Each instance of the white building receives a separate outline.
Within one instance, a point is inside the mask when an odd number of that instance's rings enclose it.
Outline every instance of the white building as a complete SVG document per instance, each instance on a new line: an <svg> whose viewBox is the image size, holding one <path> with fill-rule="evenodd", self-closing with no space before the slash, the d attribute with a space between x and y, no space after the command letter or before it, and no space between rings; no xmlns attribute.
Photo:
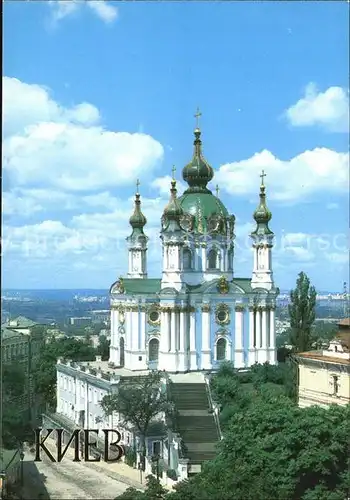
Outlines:
<svg viewBox="0 0 350 500"><path fill-rule="evenodd" d="M182 174L189 187L178 199L175 179L171 181L170 199L161 219L162 275L158 278L147 278L147 237L144 232L146 219L141 210L140 193L136 193L134 212L130 219L132 233L128 238L129 266L126 279L122 277L110 288L111 302L111 338L110 361L116 367L123 366L131 371L155 369L177 372L205 370L215 370L223 360L232 360L237 368L248 367L255 363L276 362L275 334L275 304L278 291L273 282L272 261L273 234L269 227L271 213L267 208L263 172L260 190L260 202L254 214L256 228L251 235L253 251L252 274L250 278L238 278L234 262L234 233L235 217L229 212L220 199L209 190L207 184L214 178L214 171L203 157L201 146L201 131L196 128L193 159L184 168Z"/></svg>

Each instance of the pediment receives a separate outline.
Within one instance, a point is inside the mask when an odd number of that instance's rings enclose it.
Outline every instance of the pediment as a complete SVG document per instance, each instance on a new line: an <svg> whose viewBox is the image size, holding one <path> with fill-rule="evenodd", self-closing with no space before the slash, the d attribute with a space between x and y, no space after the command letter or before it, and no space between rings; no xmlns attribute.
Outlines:
<svg viewBox="0 0 350 500"><path fill-rule="evenodd" d="M178 291L175 288L171 287L167 287L160 290L160 295L178 295Z"/></svg>

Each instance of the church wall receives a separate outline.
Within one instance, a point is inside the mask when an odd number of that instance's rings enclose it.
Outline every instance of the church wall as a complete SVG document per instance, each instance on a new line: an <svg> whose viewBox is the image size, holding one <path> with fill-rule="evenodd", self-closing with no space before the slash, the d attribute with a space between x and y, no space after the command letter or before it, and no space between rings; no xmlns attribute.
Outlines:
<svg viewBox="0 0 350 500"><path fill-rule="evenodd" d="M244 329L243 339L244 353L244 357L245 365L249 364L248 363L248 356L249 336L249 314L248 309L247 307L244 311L244 317L243 321Z"/></svg>
<svg viewBox="0 0 350 500"><path fill-rule="evenodd" d="M196 355L198 369L201 369L201 361L202 339L202 315L201 306L202 302L200 303L196 303L196 310L195 314L196 322L196 333L195 337L196 341L196 351L197 357ZM193 367L190 368L193 370Z"/></svg>

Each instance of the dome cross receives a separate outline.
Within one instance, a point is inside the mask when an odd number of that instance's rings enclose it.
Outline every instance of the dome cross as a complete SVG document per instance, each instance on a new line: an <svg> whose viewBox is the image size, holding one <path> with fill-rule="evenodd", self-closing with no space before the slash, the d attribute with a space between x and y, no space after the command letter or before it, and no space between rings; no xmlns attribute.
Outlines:
<svg viewBox="0 0 350 500"><path fill-rule="evenodd" d="M267 175L264 171L263 169L261 175L260 173L261 182L261 186L264 186L264 177L268 176Z"/></svg>
<svg viewBox="0 0 350 500"><path fill-rule="evenodd" d="M196 127L198 130L199 126L199 119L202 115L202 114L198 106L197 109L197 110L194 116L196 119Z"/></svg>

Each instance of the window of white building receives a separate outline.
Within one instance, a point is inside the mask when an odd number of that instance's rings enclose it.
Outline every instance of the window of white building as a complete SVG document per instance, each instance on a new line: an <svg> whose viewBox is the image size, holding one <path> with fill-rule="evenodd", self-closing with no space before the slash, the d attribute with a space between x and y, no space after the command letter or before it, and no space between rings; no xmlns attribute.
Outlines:
<svg viewBox="0 0 350 500"><path fill-rule="evenodd" d="M183 251L183 269L186 270L191 270L192 268L192 254L190 250L191 249L185 248Z"/></svg>
<svg viewBox="0 0 350 500"><path fill-rule="evenodd" d="M208 256L208 266L207 266L209 270L217 270L220 268L220 264L219 253L216 249L213 248L209 251Z"/></svg>

